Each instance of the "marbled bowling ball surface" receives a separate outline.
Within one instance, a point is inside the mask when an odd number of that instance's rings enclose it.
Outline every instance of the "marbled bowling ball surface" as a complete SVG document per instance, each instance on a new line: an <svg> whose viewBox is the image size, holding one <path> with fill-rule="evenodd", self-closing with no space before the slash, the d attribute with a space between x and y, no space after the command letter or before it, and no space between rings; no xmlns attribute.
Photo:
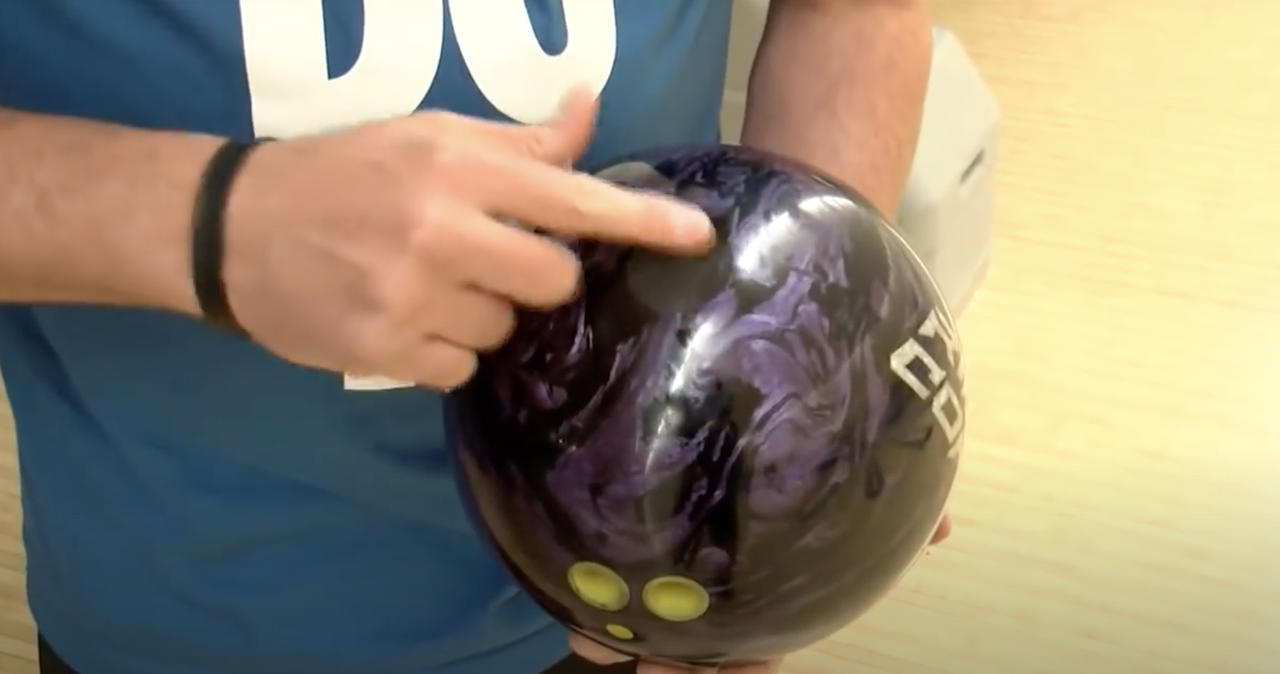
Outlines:
<svg viewBox="0 0 1280 674"><path fill-rule="evenodd" d="M684 259L596 244L579 244L586 282L578 301L554 311L525 313L507 346L484 358L474 380L450 397L460 488L478 525L511 572L556 620L619 651L653 659L702 664L752 661L792 652L827 637L872 607L900 578L924 549L941 515L957 469L964 419L962 369L954 325L936 286L904 242L861 196L801 166L773 156L727 145L667 149L629 158L598 174L623 185L670 194L703 207L717 227L718 243L706 257Z"/></svg>

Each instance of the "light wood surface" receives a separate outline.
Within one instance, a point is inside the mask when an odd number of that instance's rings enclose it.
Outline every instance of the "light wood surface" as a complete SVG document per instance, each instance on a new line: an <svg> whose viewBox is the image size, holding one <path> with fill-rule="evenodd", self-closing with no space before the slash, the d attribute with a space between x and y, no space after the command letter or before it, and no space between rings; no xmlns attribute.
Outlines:
<svg viewBox="0 0 1280 674"><path fill-rule="evenodd" d="M1280 510L1280 391L1280 82L1279 3L1268 0L936 0L935 17L964 41L992 84L1005 112L999 175L998 237L991 274L963 319L971 411L962 480L954 499L955 537L923 560L890 599L836 640L790 659L790 674L1269 674L1280 671L1280 542L1274 523ZM0 673L32 674L34 648L24 601L14 456L0 451ZM0 422L6 445L11 431L7 417Z"/></svg>

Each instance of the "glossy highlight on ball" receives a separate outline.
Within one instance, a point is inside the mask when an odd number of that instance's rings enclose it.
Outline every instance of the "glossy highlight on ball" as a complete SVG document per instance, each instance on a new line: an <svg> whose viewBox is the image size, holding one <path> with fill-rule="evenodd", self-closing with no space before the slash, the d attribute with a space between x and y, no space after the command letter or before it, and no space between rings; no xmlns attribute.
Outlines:
<svg viewBox="0 0 1280 674"><path fill-rule="evenodd" d="M508 344L482 359L475 378L448 398L460 489L475 521L504 564L547 612L576 631L632 656L697 665L753 662L796 651L834 633L879 601L921 554L943 510L960 461L965 419L962 351L953 321L930 274L889 223L857 193L804 166L747 148L711 145L662 149L626 158L598 174L623 186L658 192L699 206L718 230L716 245L704 256L680 257L589 242L572 244L583 265L584 287L576 301L554 310L524 312Z"/></svg>

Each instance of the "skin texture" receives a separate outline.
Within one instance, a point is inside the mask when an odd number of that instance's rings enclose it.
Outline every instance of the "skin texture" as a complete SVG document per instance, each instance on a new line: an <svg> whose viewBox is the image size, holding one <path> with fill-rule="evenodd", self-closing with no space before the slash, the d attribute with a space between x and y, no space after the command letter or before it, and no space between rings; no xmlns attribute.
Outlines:
<svg viewBox="0 0 1280 674"><path fill-rule="evenodd" d="M774 0L750 81L742 144L797 158L857 188L883 212L892 218L905 187L919 134L931 56L931 25L925 0ZM570 640L578 654L600 663L620 662L627 659L589 640L575 637ZM781 661L722 671L734 674L763 674L779 671ZM683 669L652 663L640 663L641 674L679 674ZM944 517L932 541L937 544L951 534L951 519Z"/></svg>
<svg viewBox="0 0 1280 674"><path fill-rule="evenodd" d="M233 183L227 209L224 278L232 310L249 336L282 359L316 369L382 376L438 389L449 389L471 377L477 354L506 339L516 307L554 307L574 297L580 272L578 260L555 241L509 222L524 223L561 238L606 240L698 255L714 238L704 214L674 202L625 190L565 167L587 149L598 105L587 91L570 92L558 117L544 125L504 124L435 110L315 136L265 144L251 155ZM198 316L190 275L190 211L203 167L220 141L197 135L146 131L92 121L0 110L0 302L84 303L146 307Z"/></svg>

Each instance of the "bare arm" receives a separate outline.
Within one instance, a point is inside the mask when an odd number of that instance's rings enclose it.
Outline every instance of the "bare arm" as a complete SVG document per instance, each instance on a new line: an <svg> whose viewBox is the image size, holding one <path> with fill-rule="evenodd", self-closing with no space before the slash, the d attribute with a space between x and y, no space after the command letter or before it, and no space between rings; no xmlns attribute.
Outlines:
<svg viewBox="0 0 1280 674"><path fill-rule="evenodd" d="M931 57L931 25L925 0L773 0L750 82L742 143L802 159L857 188L891 218L895 213L912 162L922 116Z"/></svg>
<svg viewBox="0 0 1280 674"><path fill-rule="evenodd" d="M130 305L197 313L189 273L189 224L196 186L206 161L219 144L219 139L189 134L143 131L114 125L0 108L0 303L54 302Z"/></svg>

